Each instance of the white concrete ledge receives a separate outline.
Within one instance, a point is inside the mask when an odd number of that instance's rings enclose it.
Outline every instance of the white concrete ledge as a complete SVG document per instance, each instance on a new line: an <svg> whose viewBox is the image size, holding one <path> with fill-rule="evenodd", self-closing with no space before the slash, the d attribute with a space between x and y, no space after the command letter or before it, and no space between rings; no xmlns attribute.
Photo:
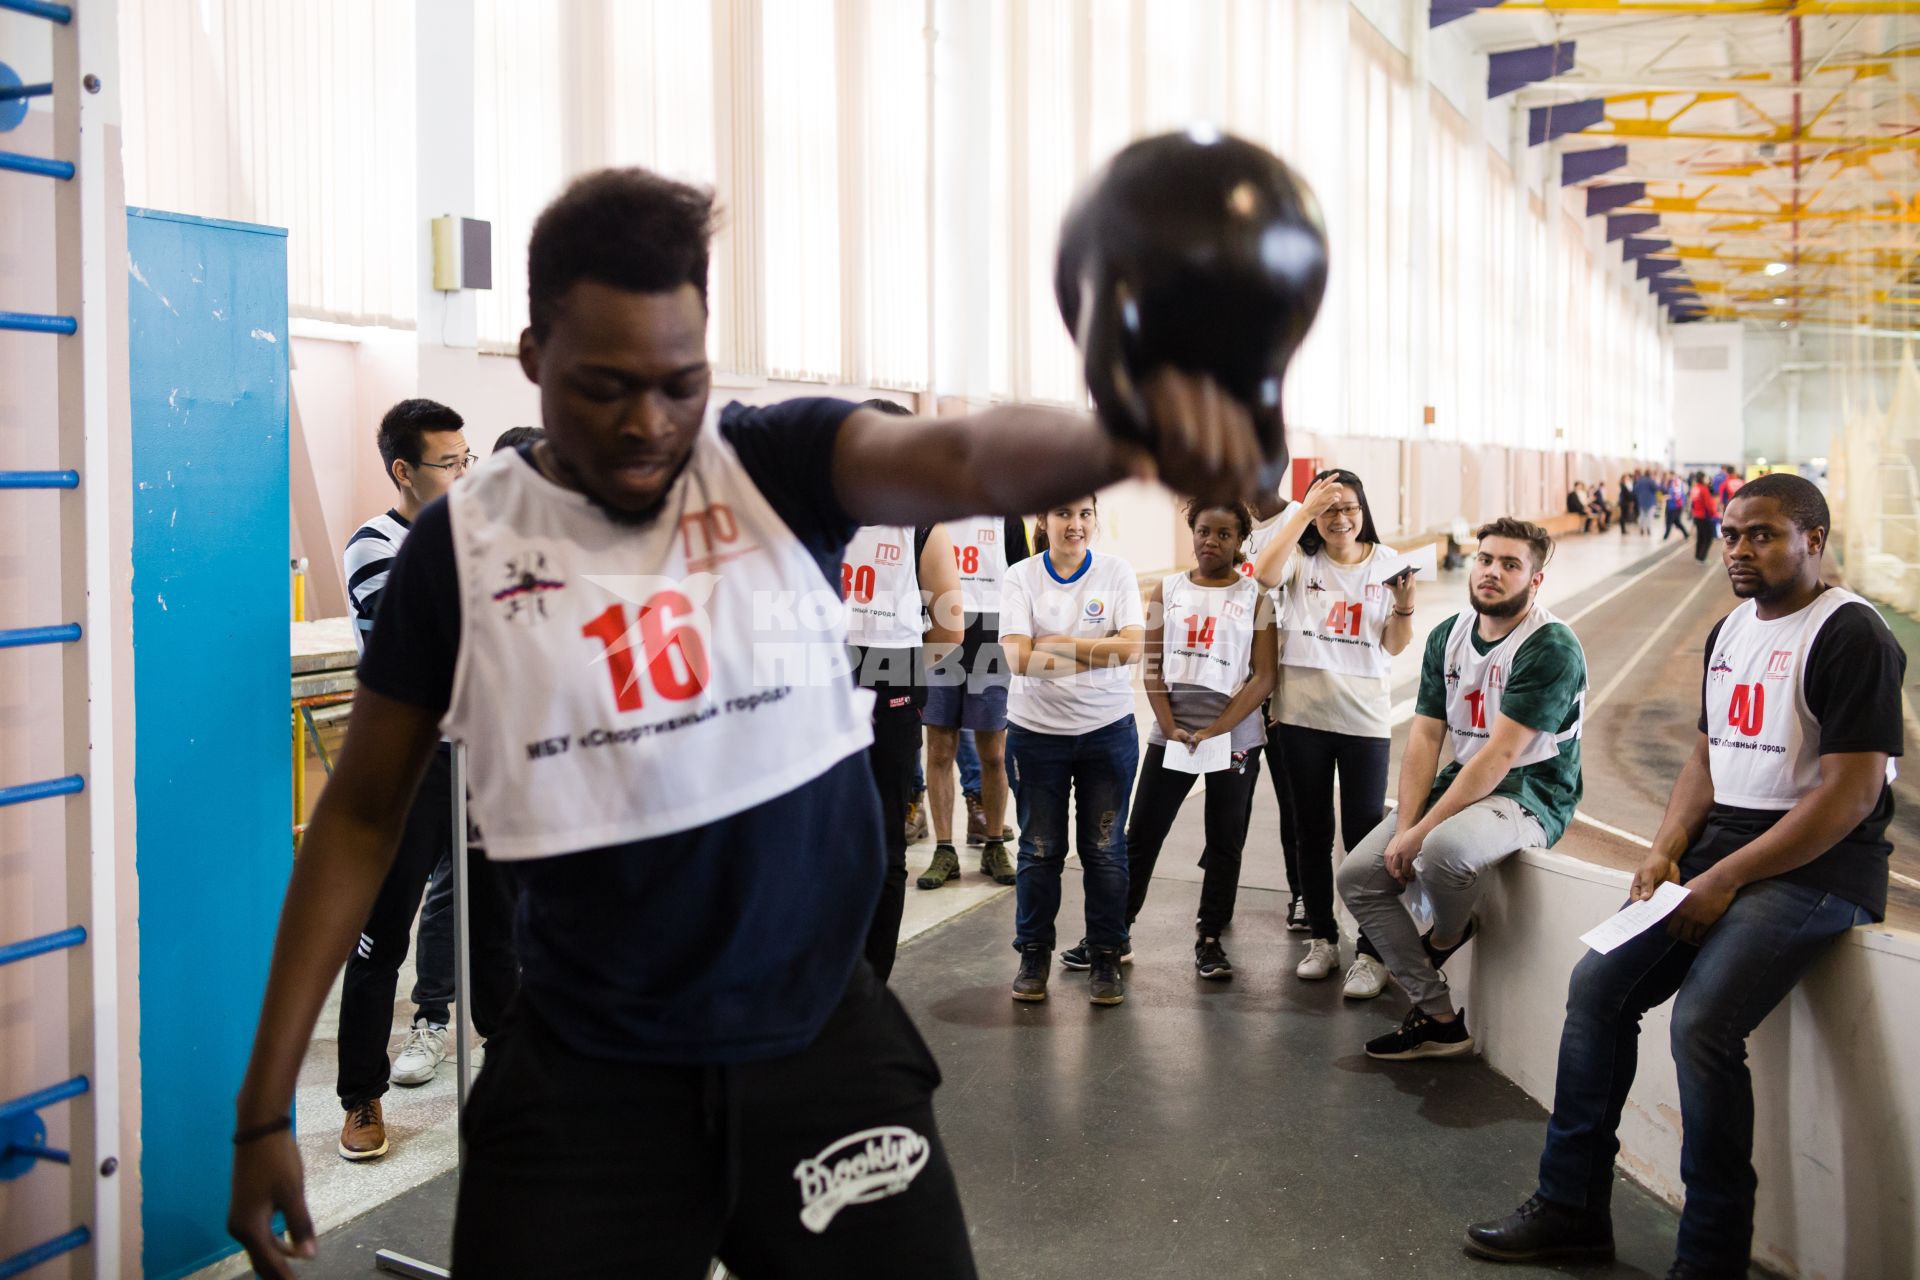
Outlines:
<svg viewBox="0 0 1920 1280"><path fill-rule="evenodd" d="M1873 925L1846 934L1749 1041L1756 1105L1755 1165L1759 1179L1754 1257L1790 1277L1920 1277L1920 989L1920 935ZM1626 873L1532 848L1500 867L1484 901L1481 936L1460 958L1470 963L1454 978L1487 1061L1550 1107L1569 973L1584 951L1578 936L1623 905L1630 878ZM1677 1206L1681 1200L1679 1099L1669 1043L1670 1001L1644 1019L1638 1075L1621 1125L1621 1170ZM1512 1207L1533 1188L1490 1189L1489 1214Z"/></svg>

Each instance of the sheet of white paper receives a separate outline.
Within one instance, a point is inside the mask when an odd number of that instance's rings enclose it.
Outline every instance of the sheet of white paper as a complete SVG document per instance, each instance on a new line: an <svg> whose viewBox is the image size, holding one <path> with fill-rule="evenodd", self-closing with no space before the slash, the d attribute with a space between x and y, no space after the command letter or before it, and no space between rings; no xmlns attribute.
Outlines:
<svg viewBox="0 0 1920 1280"><path fill-rule="evenodd" d="M1385 582L1409 566L1414 567L1416 580L1425 581L1437 581L1437 548L1435 544L1429 544L1423 547L1390 557L1380 557L1369 576L1373 582Z"/></svg>
<svg viewBox="0 0 1920 1280"><path fill-rule="evenodd" d="M1597 952L1605 954L1658 924L1686 897L1689 890L1670 881L1658 885L1652 898L1631 903L1612 917L1582 935L1581 941Z"/></svg>
<svg viewBox="0 0 1920 1280"><path fill-rule="evenodd" d="M1191 751L1182 744L1169 742L1166 746L1164 765L1167 769L1186 773L1203 774L1227 769L1231 764L1231 736L1222 735L1209 738L1203 741L1196 750Z"/></svg>

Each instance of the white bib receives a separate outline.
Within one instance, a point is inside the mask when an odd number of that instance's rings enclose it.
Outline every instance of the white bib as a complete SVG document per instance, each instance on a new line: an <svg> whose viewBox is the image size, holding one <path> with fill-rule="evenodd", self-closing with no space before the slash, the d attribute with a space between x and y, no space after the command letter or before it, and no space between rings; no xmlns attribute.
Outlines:
<svg viewBox="0 0 1920 1280"><path fill-rule="evenodd" d="M1001 607L1001 586L1008 564L1004 542L1005 517L978 516L947 522L945 526L952 543L961 585L964 611L970 615L997 614Z"/></svg>
<svg viewBox="0 0 1920 1280"><path fill-rule="evenodd" d="M1284 664L1372 677L1387 677L1391 672L1391 657L1380 644L1393 607L1391 593L1374 576L1374 568L1397 554L1392 548L1378 545L1368 559L1353 565L1341 565L1322 552L1301 560L1289 585L1289 599L1294 602L1294 616L1286 621L1285 641L1280 659Z"/></svg>
<svg viewBox="0 0 1920 1280"><path fill-rule="evenodd" d="M710 418L657 514L643 525L618 524L583 495L551 483L514 451L495 454L452 491L448 499L462 607L459 654L445 731L468 745L473 808L495 860L533 859L663 836L737 814L812 780L871 742L871 695L849 681L841 602L815 559L780 519Z"/></svg>
<svg viewBox="0 0 1920 1280"><path fill-rule="evenodd" d="M917 648L923 637L921 596L918 579L914 529L906 526L865 526L856 531L843 554L842 591L845 600L848 638L853 644L890 649Z"/></svg>
<svg viewBox="0 0 1920 1280"><path fill-rule="evenodd" d="M1444 673L1447 703L1447 722L1455 759L1465 766L1485 745L1500 713L1500 702L1519 649L1528 637L1558 619L1536 602L1525 619L1491 651L1482 655L1470 641L1478 616L1471 608L1461 611L1447 639ZM1577 694L1574 724L1562 732L1535 731L1511 765L1515 768L1554 759L1563 743L1581 737L1586 689Z"/></svg>
<svg viewBox="0 0 1920 1280"><path fill-rule="evenodd" d="M1791 808L1820 782L1819 725L1807 704L1804 688L1808 654L1821 630L1839 608L1850 603L1868 603L1850 591L1831 586L1806 607L1787 617L1768 621L1759 620L1754 600L1743 601L1722 623L1708 667L1704 697L1714 801L1731 807L1783 811ZM1888 781L1896 774L1890 759Z"/></svg>
<svg viewBox="0 0 1920 1280"><path fill-rule="evenodd" d="M1252 577L1254 573L1254 564L1260 553L1274 538L1297 504L1289 501L1275 517L1266 524L1254 527L1243 545L1240 569L1243 576ZM1284 620L1289 597L1285 579L1269 593L1275 607L1276 620Z"/></svg>
<svg viewBox="0 0 1920 1280"><path fill-rule="evenodd" d="M1169 574L1162 582L1163 627L1162 672L1166 684L1198 686L1231 696L1249 680L1256 614L1262 592L1257 582L1245 577L1230 587L1207 588L1194 583L1188 573Z"/></svg>

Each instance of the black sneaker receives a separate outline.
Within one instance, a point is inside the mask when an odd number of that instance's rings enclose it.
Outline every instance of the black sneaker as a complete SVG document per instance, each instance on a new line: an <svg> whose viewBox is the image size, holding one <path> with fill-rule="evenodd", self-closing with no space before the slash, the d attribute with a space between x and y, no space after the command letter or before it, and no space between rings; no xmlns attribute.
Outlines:
<svg viewBox="0 0 1920 1280"><path fill-rule="evenodd" d="M916 886L922 890L936 889L960 877L960 866L956 851L951 844L942 844L937 847L927 870L916 879Z"/></svg>
<svg viewBox="0 0 1920 1280"><path fill-rule="evenodd" d="M1428 1057L1458 1056L1473 1053L1474 1044L1468 1028L1464 1008L1451 1023L1440 1023L1416 1007L1407 1014L1399 1029L1366 1042L1365 1051L1369 1057L1385 1060L1404 1060Z"/></svg>
<svg viewBox="0 0 1920 1280"><path fill-rule="evenodd" d="M1288 931L1302 932L1309 931L1311 926L1308 921L1304 903L1296 897L1289 900L1286 919Z"/></svg>
<svg viewBox="0 0 1920 1280"><path fill-rule="evenodd" d="M1021 948L1021 963L1019 971L1012 984L1011 993L1014 1000L1026 1002L1040 1002L1047 999L1047 987L1051 956L1049 949L1036 943Z"/></svg>
<svg viewBox="0 0 1920 1280"><path fill-rule="evenodd" d="M1449 958L1476 936L1478 923L1477 915L1470 917L1468 924L1459 941L1450 947L1443 949L1436 949L1432 944L1432 929L1428 930L1421 938L1422 945L1434 969L1439 970Z"/></svg>
<svg viewBox="0 0 1920 1280"><path fill-rule="evenodd" d="M1747 1280L1749 1269L1745 1262L1724 1268L1710 1267L1676 1258L1664 1280Z"/></svg>
<svg viewBox="0 0 1920 1280"><path fill-rule="evenodd" d="M1125 987L1120 976L1121 953L1119 948L1089 948L1091 967L1089 991L1090 1002L1096 1005L1117 1005L1125 1000Z"/></svg>
<svg viewBox="0 0 1920 1280"><path fill-rule="evenodd" d="M1232 966L1218 938L1212 937L1201 937L1195 943L1195 964L1199 976L1204 979L1227 980L1233 977Z"/></svg>
<svg viewBox="0 0 1920 1280"><path fill-rule="evenodd" d="M1608 1212L1578 1209L1552 1202L1536 1194L1504 1218L1471 1225L1467 1230L1465 1249L1474 1256L1501 1262L1527 1262L1564 1258L1612 1259L1615 1249Z"/></svg>
<svg viewBox="0 0 1920 1280"><path fill-rule="evenodd" d="M1062 952L1060 958L1063 967L1071 970L1082 971L1092 968L1091 947L1084 937L1077 945ZM1127 964L1133 961L1134 955L1129 944L1119 957L1120 963Z"/></svg>

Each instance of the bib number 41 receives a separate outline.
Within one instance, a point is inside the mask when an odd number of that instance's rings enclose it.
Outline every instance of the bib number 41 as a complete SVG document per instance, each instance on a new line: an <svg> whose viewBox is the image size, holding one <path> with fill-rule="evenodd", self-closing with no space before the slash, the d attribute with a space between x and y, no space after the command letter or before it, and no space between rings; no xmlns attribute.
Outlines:
<svg viewBox="0 0 1920 1280"><path fill-rule="evenodd" d="M693 625L683 621L696 613L692 602L681 592L668 590L656 594L638 606L637 641L624 604L614 603L582 628L583 637L601 642L618 710L626 713L643 709L640 669L643 663L647 682L660 697L670 701L688 700L699 694L708 684L710 667L703 640ZM636 647L643 662L635 663Z"/></svg>

